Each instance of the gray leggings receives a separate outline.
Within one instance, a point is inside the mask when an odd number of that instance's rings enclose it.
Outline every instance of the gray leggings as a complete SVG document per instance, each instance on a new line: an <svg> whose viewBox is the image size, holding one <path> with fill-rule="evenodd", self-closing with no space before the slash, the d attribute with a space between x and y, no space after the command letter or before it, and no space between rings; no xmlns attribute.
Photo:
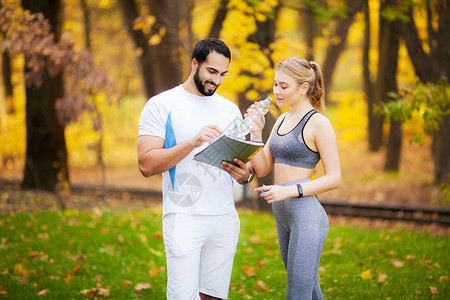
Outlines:
<svg viewBox="0 0 450 300"><path fill-rule="evenodd" d="M280 250L284 265L287 271L287 284L286 299L297 299L301 300L308 299L323 299L318 278L318 270L322 249L328 233L329 224L326 212L318 201L315 196L309 196L301 198L289 198L279 202L274 203L272 206L276 222ZM301 179L282 184L283 185L292 185L308 181L310 179Z"/></svg>

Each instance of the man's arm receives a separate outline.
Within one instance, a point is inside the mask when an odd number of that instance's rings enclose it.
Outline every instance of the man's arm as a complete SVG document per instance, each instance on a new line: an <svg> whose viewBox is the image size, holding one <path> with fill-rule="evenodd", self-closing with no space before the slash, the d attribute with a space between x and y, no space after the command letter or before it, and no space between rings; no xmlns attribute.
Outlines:
<svg viewBox="0 0 450 300"><path fill-rule="evenodd" d="M184 158L194 149L200 146L206 142L210 142L220 135L220 129L214 125L207 125L200 130L194 137L170 148L164 148L164 139L156 136L139 136L137 144L138 160L139 168L142 174L146 177L161 173L168 170L180 162Z"/></svg>

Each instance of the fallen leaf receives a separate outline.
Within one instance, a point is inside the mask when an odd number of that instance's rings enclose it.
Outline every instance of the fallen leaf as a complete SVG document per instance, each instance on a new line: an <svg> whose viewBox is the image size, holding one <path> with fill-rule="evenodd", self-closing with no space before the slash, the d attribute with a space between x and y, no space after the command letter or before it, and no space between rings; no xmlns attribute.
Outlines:
<svg viewBox="0 0 450 300"><path fill-rule="evenodd" d="M263 259L265 260L262 260L257 263L257 267L259 268L263 268L267 263L268 261L267 259Z"/></svg>
<svg viewBox="0 0 450 300"><path fill-rule="evenodd" d="M162 256L162 252L160 251L158 251L152 248L148 248L150 252L154 255L159 257Z"/></svg>
<svg viewBox="0 0 450 300"><path fill-rule="evenodd" d="M39 257L44 255L44 253L43 252L39 252L30 250L29 252L29 256L35 259L39 258Z"/></svg>
<svg viewBox="0 0 450 300"><path fill-rule="evenodd" d="M150 289L151 287L151 285L150 284L145 282L140 282L142 283L138 283L135 287L135 291L138 292L139 292L145 289Z"/></svg>
<svg viewBox="0 0 450 300"><path fill-rule="evenodd" d="M73 278L70 273L66 276L62 278L64 279L63 280L67 283L71 282L73 279Z"/></svg>
<svg viewBox="0 0 450 300"><path fill-rule="evenodd" d="M445 281L449 281L450 279L448 276L442 276L439 278L439 282L442 283Z"/></svg>
<svg viewBox="0 0 450 300"><path fill-rule="evenodd" d="M379 273L378 276L377 281L378 283L382 283L386 280L388 276L387 275L383 273Z"/></svg>
<svg viewBox="0 0 450 300"><path fill-rule="evenodd" d="M163 238L163 236L161 232L159 231L155 232L152 236L155 240L156 239L162 240Z"/></svg>
<svg viewBox="0 0 450 300"><path fill-rule="evenodd" d="M110 295L109 289L102 288L98 288L98 290L97 295L100 296L106 297Z"/></svg>
<svg viewBox="0 0 450 300"><path fill-rule="evenodd" d="M391 259L390 263L397 268L400 268L404 266L405 264L405 262L404 261L400 261L395 259Z"/></svg>
<svg viewBox="0 0 450 300"><path fill-rule="evenodd" d="M109 289L102 288L100 287L101 288L96 288L81 290L83 291L79 292L87 297L95 297L99 296L108 297L110 294Z"/></svg>
<svg viewBox="0 0 450 300"><path fill-rule="evenodd" d="M37 236L38 238L43 240L47 240L49 239L49 235L46 231L45 233L39 233Z"/></svg>
<svg viewBox="0 0 450 300"><path fill-rule="evenodd" d="M154 277L158 276L159 272L159 268L156 266L155 265L152 269L148 270L148 271L150 277Z"/></svg>
<svg viewBox="0 0 450 300"><path fill-rule="evenodd" d="M146 235L142 234L140 234L139 238L142 243L147 243L148 240Z"/></svg>
<svg viewBox="0 0 450 300"><path fill-rule="evenodd" d="M244 273L249 277L253 277L256 276L256 272L254 267L244 266L243 269Z"/></svg>
<svg viewBox="0 0 450 300"><path fill-rule="evenodd" d="M8 247L7 243L8 239L4 237L1 239L1 241L0 248L5 249L9 248Z"/></svg>
<svg viewBox="0 0 450 300"><path fill-rule="evenodd" d="M438 295L439 293L436 287L430 286L429 287L430 291L432 295Z"/></svg>
<svg viewBox="0 0 450 300"><path fill-rule="evenodd" d="M16 264L14 267L14 273L17 274L27 275L30 273L25 269L24 269L22 264Z"/></svg>
<svg viewBox="0 0 450 300"><path fill-rule="evenodd" d="M258 280L254 285L256 288L262 291L266 291L267 289L267 284L260 280Z"/></svg>
<svg viewBox="0 0 450 300"><path fill-rule="evenodd" d="M407 255L406 258L406 260L413 260L417 257L414 255Z"/></svg>
<svg viewBox="0 0 450 300"><path fill-rule="evenodd" d="M1 285L0 288L0 295L6 295L7 293L7 289L2 287Z"/></svg>
<svg viewBox="0 0 450 300"><path fill-rule="evenodd" d="M74 267L75 268L71 270L70 273L74 274L80 271L81 267L81 264L78 264Z"/></svg>
<svg viewBox="0 0 450 300"><path fill-rule="evenodd" d="M39 291L38 294L39 296L44 295L50 292L50 290L46 289Z"/></svg>
<svg viewBox="0 0 450 300"><path fill-rule="evenodd" d="M131 285L133 283L130 281L126 280L122 280L122 285L123 287L127 287Z"/></svg>
<svg viewBox="0 0 450 300"><path fill-rule="evenodd" d="M249 240L250 240L251 243L255 245L260 243L261 241L259 237L260 236L251 236Z"/></svg>
<svg viewBox="0 0 450 300"><path fill-rule="evenodd" d="M119 243L123 243L124 241L124 239L122 235L118 235L118 237L117 238Z"/></svg>
<svg viewBox="0 0 450 300"><path fill-rule="evenodd" d="M369 269L367 270L362 272L360 275L363 280L368 280L372 279L372 277L371 270Z"/></svg>

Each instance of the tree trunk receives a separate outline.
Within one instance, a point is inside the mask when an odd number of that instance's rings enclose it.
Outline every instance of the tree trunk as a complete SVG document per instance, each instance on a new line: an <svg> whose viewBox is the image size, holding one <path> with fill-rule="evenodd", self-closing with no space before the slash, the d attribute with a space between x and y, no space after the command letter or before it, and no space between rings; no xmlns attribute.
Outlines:
<svg viewBox="0 0 450 300"><path fill-rule="evenodd" d="M139 58L139 62L141 69L144 88L147 98L149 98L156 94L156 89L154 81L154 77L156 77L153 71L152 64L152 59L150 54L150 50L147 39L141 30L133 30L134 21L139 17L138 10L135 0L120 0L120 2L124 16L124 21L129 33L133 40L136 50L140 52Z"/></svg>
<svg viewBox="0 0 450 300"><path fill-rule="evenodd" d="M305 2L306 7L303 22L304 20L304 26L305 30L303 31L305 35L306 47L306 55L305 60L310 61L314 60L314 43L313 43L315 35L315 23L314 16L315 18L314 12L310 4L306 3Z"/></svg>
<svg viewBox="0 0 450 300"><path fill-rule="evenodd" d="M440 131L436 132L437 131L433 132L432 147L432 151L435 169L434 170L434 182L438 184L439 183L447 182L450 180L449 175L450 177L450 115L448 115L444 118L444 122L441 124Z"/></svg>
<svg viewBox="0 0 450 300"><path fill-rule="evenodd" d="M179 7L178 14L179 18L180 29L184 28L184 34L180 35L180 36L184 35L186 37L182 41L182 47L183 51L189 55L186 56L190 59L186 60L182 60L182 66L189 66L188 71L189 73L190 71L191 54L193 51L194 39L192 29L192 15L191 11L192 11L193 0L176 0ZM183 32L181 29L180 32ZM180 39L181 41L181 36Z"/></svg>
<svg viewBox="0 0 450 300"><path fill-rule="evenodd" d="M389 91L390 92L398 93L396 77L398 58L399 40L398 30L399 32L399 21L390 21L382 17L381 11L390 6L395 5L395 0L393 1L388 0L382 2L380 6L380 22L379 45L379 57L376 98L378 102L388 102L392 100L388 96ZM402 138L401 131L401 122L392 119L390 122L390 129L385 162L384 170L398 170Z"/></svg>
<svg viewBox="0 0 450 300"><path fill-rule="evenodd" d="M7 114L8 113L14 113L13 92L13 86L11 80L12 73L11 70L11 59L8 51L5 50L2 55L2 78L3 84L6 109Z"/></svg>
<svg viewBox="0 0 450 300"><path fill-rule="evenodd" d="M325 87L327 91L331 86L332 80L332 76L338 60L339 56L343 49L344 49L349 28L353 22L355 14L362 9L363 5L363 1L359 0L348 0L347 5L348 8L347 13L347 18L343 19L338 19L336 30L334 37L336 38L336 42L331 42L327 48L326 53L325 60L323 66L323 72Z"/></svg>
<svg viewBox="0 0 450 300"><path fill-rule="evenodd" d="M59 183L68 184L69 182L66 145L64 131L64 126L59 121L56 114L55 105L56 100L64 96L64 91L63 74L61 73L53 77L50 76L47 71L44 71L41 86L36 86L26 87L26 127L27 131L26 146L26 160L22 187L26 189L42 189L51 191L55 191ZM54 35L55 41L59 40L61 33L61 0L55 0L37 1L31 0L22 0L23 8L31 11L31 13L43 13L45 18L49 20L51 31Z"/></svg>
<svg viewBox="0 0 450 300"><path fill-rule="evenodd" d="M369 150L372 143L371 138L373 138L373 132L377 132L374 128L381 125L377 124L379 123L382 125L374 114L374 110L375 98L373 88L373 83L371 79L369 66L370 62L370 56L369 56L371 36L370 35L370 19L369 0L364 0L364 11L365 27L364 32L363 55L363 59L362 63L363 67L363 82L367 103L367 110L368 124L367 131L369 143Z"/></svg>
<svg viewBox="0 0 450 300"><path fill-rule="evenodd" d="M435 77L437 78L443 76L447 78L448 83L450 79L450 1L435 1L436 10L439 15L439 28L436 37L437 46L435 52L435 58L438 69L438 73ZM450 115L447 115L440 127L440 132L433 132L433 148L435 172L434 181L436 183L448 182L450 174ZM449 107L443 107L448 111Z"/></svg>
<svg viewBox="0 0 450 300"><path fill-rule="evenodd" d="M409 22L401 24L401 34L404 41L413 65L416 74L422 81L426 82L435 80L434 75L438 72L435 70L437 66L433 62L434 58L430 57L426 54L424 50L416 28L415 23L413 18L412 9L410 8L408 12Z"/></svg>
<svg viewBox="0 0 450 300"><path fill-rule="evenodd" d="M217 11L212 25L210 29L208 37L213 38L218 38L220 37L220 33L222 29L224 21L228 12L227 7L229 0L221 0L220 3L219 7Z"/></svg>
<svg viewBox="0 0 450 300"><path fill-rule="evenodd" d="M155 86L155 92L159 93L171 88L172 88L181 83L182 79L182 73L180 61L180 46L178 34L178 24L176 16L174 15L176 12L175 8L176 4L176 0L148 0L148 5L150 8L150 13L155 16L156 20L152 27L152 35L157 34L161 36L161 40L159 44L155 45L150 45L150 52L153 70L153 73L156 75L153 79Z"/></svg>
<svg viewBox="0 0 450 300"><path fill-rule="evenodd" d="M88 6L86 0L81 0L81 4L83 12L85 39L85 45L87 50L91 51L91 35L90 37L91 28L90 15Z"/></svg>

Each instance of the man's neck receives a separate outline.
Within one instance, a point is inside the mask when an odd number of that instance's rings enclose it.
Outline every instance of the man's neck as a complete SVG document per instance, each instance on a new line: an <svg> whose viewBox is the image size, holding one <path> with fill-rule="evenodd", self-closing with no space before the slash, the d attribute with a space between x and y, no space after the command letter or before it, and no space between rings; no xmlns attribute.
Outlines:
<svg viewBox="0 0 450 300"><path fill-rule="evenodd" d="M205 97L204 95L199 92L196 86L192 76L189 76L187 80L182 84L182 87L188 92L195 95Z"/></svg>

